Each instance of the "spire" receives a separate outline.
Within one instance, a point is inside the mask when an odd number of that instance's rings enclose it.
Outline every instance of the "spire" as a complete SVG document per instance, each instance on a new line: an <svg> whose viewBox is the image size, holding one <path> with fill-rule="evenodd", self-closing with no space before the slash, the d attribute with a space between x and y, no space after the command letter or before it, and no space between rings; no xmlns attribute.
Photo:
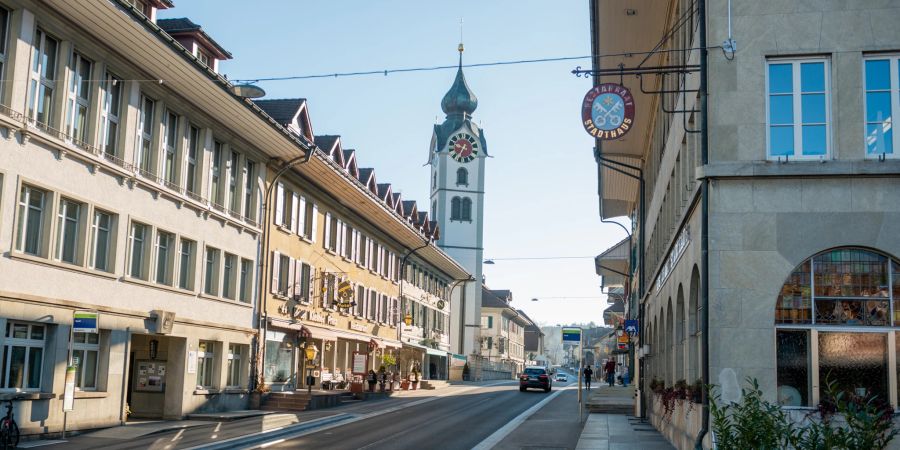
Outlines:
<svg viewBox="0 0 900 450"><path fill-rule="evenodd" d="M477 98L467 85L462 68L462 54L464 50L464 46L461 42L458 47L459 55L459 65L455 80L453 84L442 100L441 107L445 114L449 115L460 114L470 117L477 107Z"/></svg>

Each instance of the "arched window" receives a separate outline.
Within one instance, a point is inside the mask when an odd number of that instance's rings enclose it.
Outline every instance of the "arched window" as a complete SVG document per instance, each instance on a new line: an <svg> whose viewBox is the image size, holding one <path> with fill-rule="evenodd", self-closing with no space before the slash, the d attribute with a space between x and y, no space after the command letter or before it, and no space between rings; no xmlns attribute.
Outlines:
<svg viewBox="0 0 900 450"><path fill-rule="evenodd" d="M437 201L435 200L433 200L432 204L431 215L433 218L437 216Z"/></svg>
<svg viewBox="0 0 900 450"><path fill-rule="evenodd" d="M694 266L691 277L689 292L689 301L688 312L689 322L688 326L689 338L688 353L689 357L688 382L698 379L701 369L699 360L699 356L701 352L700 345L700 328L699 323L700 313L698 300L700 279L698 267Z"/></svg>
<svg viewBox="0 0 900 450"><path fill-rule="evenodd" d="M873 395L886 402L896 396L887 389L898 375L896 364L889 367L888 351L888 340L900 338L892 328L900 327L900 264L897 260L868 249L844 247L825 251L806 260L794 269L781 288L775 308L777 382L777 400L784 406L813 406L831 380L840 388L856 395Z"/></svg>
<svg viewBox="0 0 900 450"><path fill-rule="evenodd" d="M461 220L461 199L458 197L453 197L451 201L451 215L450 220Z"/></svg>
<svg viewBox="0 0 900 450"><path fill-rule="evenodd" d="M435 171L433 172L432 185L432 189L433 191L436 187L437 183L437 171Z"/></svg>
<svg viewBox="0 0 900 450"><path fill-rule="evenodd" d="M461 167L457 170L456 179L456 184L457 186L462 185L468 186L468 173L466 169Z"/></svg>
<svg viewBox="0 0 900 450"><path fill-rule="evenodd" d="M472 221L471 207L472 209L472 201L468 197L464 197L461 202L461 211L460 220L467 221Z"/></svg>
<svg viewBox="0 0 900 450"><path fill-rule="evenodd" d="M685 330L686 326L685 315L685 307L683 286L679 283L677 294L674 317L675 323L674 339L675 347L675 363L674 368L675 372L674 381L683 380L688 381L689 384L692 381L687 378L684 368L685 360Z"/></svg>

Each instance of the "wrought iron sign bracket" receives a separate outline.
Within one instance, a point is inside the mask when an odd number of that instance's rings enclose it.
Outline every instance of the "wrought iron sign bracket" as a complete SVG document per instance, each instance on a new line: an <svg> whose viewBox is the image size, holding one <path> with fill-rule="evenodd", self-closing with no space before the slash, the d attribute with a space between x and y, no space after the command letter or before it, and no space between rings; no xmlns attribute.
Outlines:
<svg viewBox="0 0 900 450"><path fill-rule="evenodd" d="M609 77L629 75L662 74L685 74L695 72L700 70L700 65L666 65L668 66L626 67L621 67L609 69L583 69L579 66L570 72L578 77Z"/></svg>

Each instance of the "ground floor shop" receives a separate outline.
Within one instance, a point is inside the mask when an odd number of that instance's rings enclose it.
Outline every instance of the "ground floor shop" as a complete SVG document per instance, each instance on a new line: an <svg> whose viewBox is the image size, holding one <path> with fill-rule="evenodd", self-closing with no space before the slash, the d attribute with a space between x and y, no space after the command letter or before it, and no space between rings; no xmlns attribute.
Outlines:
<svg viewBox="0 0 900 450"><path fill-rule="evenodd" d="M182 419L186 414L247 408L250 348L253 331L192 321L161 310L141 314L124 310L76 308L60 306L61 301L45 302L6 297L0 300L0 398L14 400L14 414L23 434L58 433L63 427L63 406L67 367L74 367L73 409L67 413L66 424L68 430L80 430L117 425L133 418ZM86 329L84 319L74 320L75 311L95 313L95 330Z"/></svg>

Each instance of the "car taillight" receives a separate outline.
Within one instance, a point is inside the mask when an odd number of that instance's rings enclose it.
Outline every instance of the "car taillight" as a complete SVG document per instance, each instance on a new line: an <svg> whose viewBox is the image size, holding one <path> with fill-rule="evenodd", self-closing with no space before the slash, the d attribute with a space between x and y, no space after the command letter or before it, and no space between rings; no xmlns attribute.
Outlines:
<svg viewBox="0 0 900 450"><path fill-rule="evenodd" d="M519 379L524 380L528 380L529 377L527 375L523 375L519 377L521 378Z"/></svg>
<svg viewBox="0 0 900 450"><path fill-rule="evenodd" d="M541 380L547 380L548 378L548 376L546 375L540 375L539 378Z"/></svg>

